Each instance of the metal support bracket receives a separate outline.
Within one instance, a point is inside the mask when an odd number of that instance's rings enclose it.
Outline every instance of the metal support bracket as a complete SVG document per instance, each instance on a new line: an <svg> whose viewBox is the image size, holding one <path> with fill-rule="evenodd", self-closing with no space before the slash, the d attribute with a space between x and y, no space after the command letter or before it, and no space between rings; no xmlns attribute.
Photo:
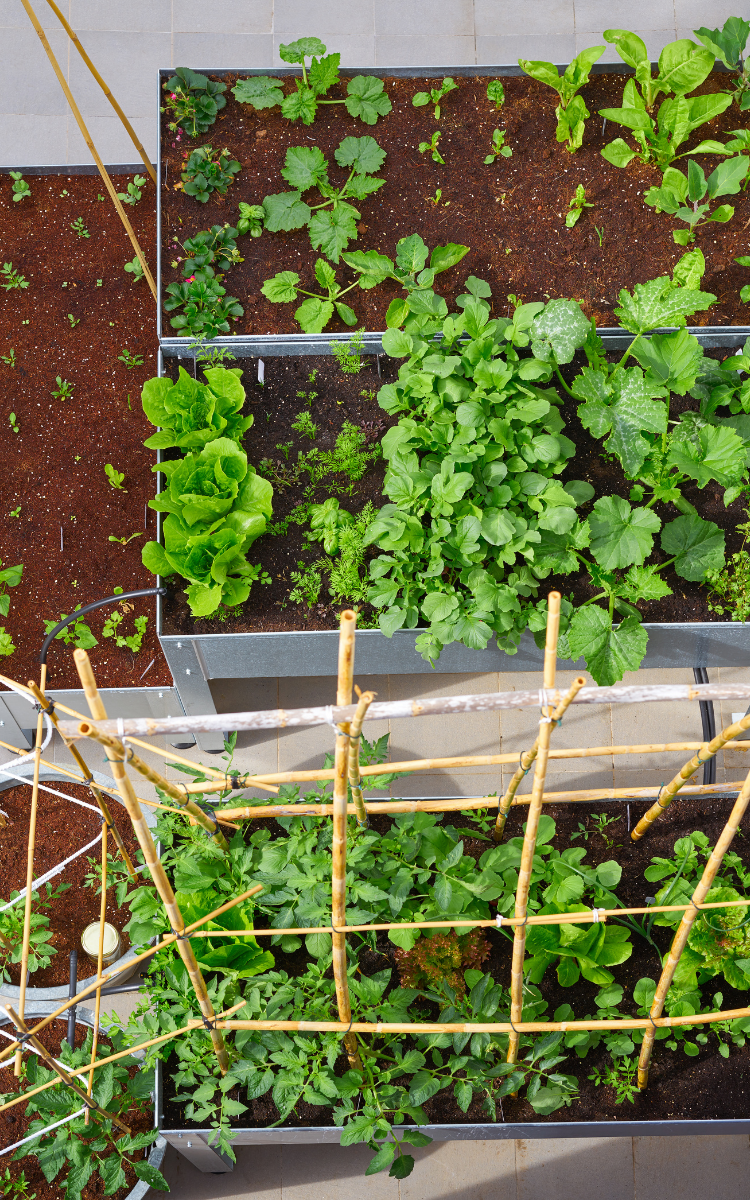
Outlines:
<svg viewBox="0 0 750 1200"><path fill-rule="evenodd" d="M167 1141L171 1145L181 1154L198 1170L205 1173L228 1173L234 1169L234 1164L228 1156L208 1145L206 1138L203 1134L185 1132L187 1133L168 1133L164 1135Z"/></svg>
<svg viewBox="0 0 750 1200"><path fill-rule="evenodd" d="M26 729L22 727L11 709L8 700L12 693L2 693L0 697L0 739L24 749L31 749L34 743L34 731L30 728ZM34 709L25 701L20 701L26 711L24 715L28 720L35 715Z"/></svg>
<svg viewBox="0 0 750 1200"><path fill-rule="evenodd" d="M175 687L186 716L194 716L217 713L197 639L189 638L161 637L161 646L174 680ZM200 750L205 753L221 753L224 749L224 739L221 733L200 733L196 739Z"/></svg>

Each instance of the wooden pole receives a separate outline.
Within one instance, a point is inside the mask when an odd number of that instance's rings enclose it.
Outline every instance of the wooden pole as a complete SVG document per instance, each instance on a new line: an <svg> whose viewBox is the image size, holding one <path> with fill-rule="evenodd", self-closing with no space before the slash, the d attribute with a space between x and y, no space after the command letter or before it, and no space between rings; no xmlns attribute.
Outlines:
<svg viewBox="0 0 750 1200"><path fill-rule="evenodd" d="M103 950L106 916L107 858L107 826L105 822L102 829L102 883L97 964L97 977L101 978L103 971ZM92 1046L90 1061L92 1065L96 1062L98 1042L101 996L101 984L97 989L95 995L95 1011ZM93 1071L89 1076L87 1088L87 1095L91 1097L93 1085ZM89 1124L89 1110L87 1107L85 1115L85 1124Z"/></svg>
<svg viewBox="0 0 750 1200"><path fill-rule="evenodd" d="M122 122L142 160L147 171L155 185L157 184L156 173L145 150L119 104L84 49L77 35L58 7L54 0L47 0L47 2L63 26L87 66Z"/></svg>
<svg viewBox="0 0 750 1200"><path fill-rule="evenodd" d="M30 681L31 689L52 723L54 728L60 735L66 747L84 775L83 783L87 785L100 810L105 823L105 829L111 830L115 841L124 863L132 879L137 878L134 866L120 834L113 819L109 806L102 793L95 784L94 779L78 749L60 732L59 721L54 710L48 699L40 690L37 685Z"/></svg>
<svg viewBox="0 0 750 1200"><path fill-rule="evenodd" d="M332 851L332 961L339 1017L343 1023L351 1020L351 1008L347 974L346 923L346 864L349 739L350 725L348 721L339 725L336 732L332 816L333 834ZM352 610L341 612L339 640L337 706L351 704L353 679L356 615ZM361 1068L356 1036L347 1032L344 1040L350 1064L357 1069Z"/></svg>
<svg viewBox="0 0 750 1200"><path fill-rule="evenodd" d="M528 898L539 820L541 814L552 721L552 706L548 701L542 704L538 738L538 747L532 791L524 837L515 904L515 917L524 923L527 915ZM555 682L561 594L554 591L549 594L543 678L544 691L555 689ZM511 1025L519 1025L522 1019L523 997L523 967L525 952L525 923L515 926L511 970ZM511 1030L507 1058L508 1062L516 1062L520 1036Z"/></svg>
<svg viewBox="0 0 750 1200"><path fill-rule="evenodd" d="M177 949L189 975L214 1048L222 1075L228 1070L229 1060L222 1035L213 1024L214 1012L203 977L188 939L184 938L185 926L170 883L156 851L149 827L146 823L122 761L116 758L110 761L114 777L120 788L120 794L127 809L147 865L158 893L166 910L172 931L176 934ZM94 719L98 720L107 718L105 712L86 650L76 649L74 653L75 664Z"/></svg>
<svg viewBox="0 0 750 1200"><path fill-rule="evenodd" d="M26 1035L24 1039L34 1047L47 1068L53 1070L59 1077L61 1081L73 1090L83 1101L88 1109L94 1110L105 1120L110 1121L127 1135L131 1133L130 1127L112 1113L105 1110L92 1100L83 1089L78 1086L64 1068L60 1066L47 1050L28 1028L23 1019L13 1009L11 1005L5 1005L5 1011L15 1025L17 1030Z"/></svg>
<svg viewBox="0 0 750 1200"><path fill-rule="evenodd" d="M38 804L41 749L43 739L44 715L40 708L37 719L33 769L32 792L30 810L27 855L26 887L20 973L19 1005L20 1019L24 1017L28 969L33 895L32 887L34 871L34 860ZM15 1055L14 1072L15 1077L20 1077L22 1059L20 1050ZM42 665L40 688L43 691L46 680L46 665Z"/></svg>
<svg viewBox="0 0 750 1200"><path fill-rule="evenodd" d="M198 766L202 772L218 782L225 784L217 790L229 790L237 783L237 776L228 774L224 771L201 764L197 764L191 760L137 738L128 738L128 743L139 747L164 758L168 761L167 765L176 763L194 768ZM278 787L258 782L257 786L274 794L278 794ZM690 749L690 745L683 748Z"/></svg>
<svg viewBox="0 0 750 1200"><path fill-rule="evenodd" d="M493 838L496 843L502 842L506 821L516 793L520 784L535 760L539 749L539 740L538 736L530 750L521 754L519 761L519 766L513 776L499 804L495 827L493 831ZM585 684L585 677L578 676L572 683L566 695L557 706L552 715L553 722L559 723L574 697ZM553 757L550 752L547 757Z"/></svg>
<svg viewBox="0 0 750 1200"><path fill-rule="evenodd" d="M703 744L697 754L688 761L664 789L660 789L660 793L656 802L641 819L631 833L631 839L635 841L640 840L650 827L669 806L677 793L682 789L684 784L704 763L712 758L730 741L738 734L750 729L750 714L730 725L711 741Z"/></svg>
<svg viewBox="0 0 750 1200"><path fill-rule="evenodd" d="M155 301L157 297L156 285L149 269L146 259L102 160L95 146L41 25L29 1L21 0L35 30L39 37L68 102L76 122L98 168L102 178L138 258Z"/></svg>
<svg viewBox="0 0 750 1200"><path fill-rule="evenodd" d="M649 1016L654 1019L660 1016L679 961L687 943L699 909L713 883L722 861L733 840L750 801L750 773L733 807L728 820L710 855L699 881L693 893L690 907L686 908L673 940L654 995ZM645 1033L639 1057L638 1072L638 1087L643 1090L647 1087L650 1062L654 1040L654 1030L650 1025Z"/></svg>
<svg viewBox="0 0 750 1200"><path fill-rule="evenodd" d="M185 811L189 813L202 828L214 838L217 845L226 853L229 849L227 841L217 825L195 802L186 797L183 785L174 784L154 770L127 747L118 739L102 733L95 725L87 721L82 721L79 726L80 735L91 738L115 753L116 759L107 758L110 763L118 761L127 762L143 776L177 802Z"/></svg>
<svg viewBox="0 0 750 1200"><path fill-rule="evenodd" d="M358 827L366 828L369 824L361 786L361 771L359 761L360 743L362 726L367 710L377 694L369 691L362 694L357 688L358 696L357 710L351 724L349 740L349 779Z"/></svg>

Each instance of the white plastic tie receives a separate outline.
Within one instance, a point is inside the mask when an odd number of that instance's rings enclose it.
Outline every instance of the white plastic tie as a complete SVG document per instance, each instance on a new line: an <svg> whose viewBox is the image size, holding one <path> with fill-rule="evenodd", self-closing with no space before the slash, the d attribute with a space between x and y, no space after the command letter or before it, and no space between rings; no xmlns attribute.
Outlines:
<svg viewBox="0 0 750 1200"><path fill-rule="evenodd" d="M124 721L122 717L117 717L117 732L118 738L123 739L124 735Z"/></svg>
<svg viewBox="0 0 750 1200"><path fill-rule="evenodd" d="M545 706L549 710L553 705L552 699L548 698L547 689L543 688L539 688L539 700L540 708L543 715ZM541 723L552 723L553 719L551 715L543 716L542 714L541 719Z"/></svg>
<svg viewBox="0 0 750 1200"><path fill-rule="evenodd" d="M4 1155L17 1148L29 1142L44 1136L52 1130L73 1120L83 1115L87 1111L85 1106L78 1111L52 1124L47 1126L42 1130L33 1135L28 1136L0 1151L0 1156Z"/></svg>
<svg viewBox="0 0 750 1200"><path fill-rule="evenodd" d="M606 910L603 908L598 909L593 907L591 911L592 915L592 919L593 923L599 923L603 921Z"/></svg>
<svg viewBox="0 0 750 1200"><path fill-rule="evenodd" d="M333 712L333 706L329 705L324 707L324 720L333 730L337 736L339 735L349 737L349 734L341 728L334 719Z"/></svg>
<svg viewBox="0 0 750 1200"><path fill-rule="evenodd" d="M503 915L498 913L496 916L496 925L499 929L502 926L504 919Z"/></svg>

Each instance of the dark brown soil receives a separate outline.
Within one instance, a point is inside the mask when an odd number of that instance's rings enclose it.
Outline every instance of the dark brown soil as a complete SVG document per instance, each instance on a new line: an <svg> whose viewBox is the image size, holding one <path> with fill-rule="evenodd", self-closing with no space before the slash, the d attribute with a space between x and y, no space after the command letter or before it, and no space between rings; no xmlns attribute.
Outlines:
<svg viewBox="0 0 750 1200"><path fill-rule="evenodd" d="M63 1200L66 1190L55 1182L48 1183L34 1154L30 1154L15 1162L13 1154L2 1157L3 1171L9 1169L12 1181L24 1173L30 1197L36 1194L36 1200ZM24 1104L0 1114L0 1150L19 1141L27 1135L29 1125L37 1114L27 1117ZM39 1041L55 1055L59 1054L61 1041L67 1037L67 1021L56 1020L39 1033ZM153 1108L141 1112L132 1108L123 1116L133 1132L145 1132L153 1127ZM19 1081L14 1077L12 1058L10 1067L3 1065L0 1069L0 1094L19 1093ZM97 1200L104 1195L104 1183L96 1174L82 1190L82 1200ZM134 1171L126 1165L127 1184L112 1194L111 1200L123 1200L137 1181ZM89 1029L79 1023L76 1027L75 1047L80 1047L84 1042ZM136 1160L148 1155L148 1150L134 1152L130 1157ZM100 1036L98 1045L109 1048L108 1041ZM64 1167L57 1179L65 1180L67 1173ZM131 1068L131 1077L137 1068ZM1 1038L2 1043L6 1045L6 1038Z"/></svg>
<svg viewBox="0 0 750 1200"><path fill-rule="evenodd" d="M24 682L39 673L37 659L45 633L44 622L113 592L154 586L155 579L141 564L142 535L125 546L107 540L145 530L153 538L156 518L150 509L144 526L145 504L153 493L152 454L141 445L152 430L141 411L140 390L144 380L156 374L154 304L145 280L135 284L122 268L135 254L110 201L96 199L105 191L99 176L30 176L31 198L14 204L9 176L0 177L0 209L3 232L3 257L30 282L28 289L0 290L0 354L15 351L15 368L0 361L0 387L5 449L0 551L4 567L24 562L23 580L11 593L10 615L1 621L18 647L13 657L3 661L3 670ZM87 621L100 644L90 652L99 685L115 686L149 685L171 685L171 677L160 651L155 630L155 599L141 599L121 627L130 636L134 615L149 614L149 626L138 656L100 636L108 609L93 614ZM148 260L155 260L155 206L150 180L140 203L127 211ZM50 687L80 687L70 647L54 641L48 655ZM103 470L108 462L125 475L123 491L111 489ZM57 375L75 386L68 400L53 398ZM117 358L126 349L144 362L130 370ZM78 237L69 226L80 216L91 237ZM130 177L115 176L115 187L125 191ZM10 432L9 413L14 412L20 433ZM71 328L67 313L80 323Z"/></svg>
<svg viewBox="0 0 750 1200"><path fill-rule="evenodd" d="M504 1098L498 1120L531 1122L740 1118L747 1115L746 1092L750 1045L738 1050L731 1042L729 1059L718 1056L716 1035L712 1035L697 1057L687 1057L681 1047L672 1053L662 1042L656 1042L648 1089L631 1103L616 1104L614 1090L593 1084L588 1077L596 1068L611 1064L604 1045L581 1060L572 1049L558 1069L578 1077L580 1096L572 1105L546 1117L538 1116L524 1099ZM641 907L660 885L646 881L643 873L653 856L672 856L675 840L701 828L713 844L724 826L733 801L698 797L675 801L644 840L634 844L627 835L649 805L645 802L596 804L596 810L620 819L606 831L614 846L608 846L589 819L592 806L577 804L550 806L544 810L557 821L555 847L561 851L570 846L586 846L586 862L595 865L614 858L623 866L623 877L615 891L624 906ZM633 933L633 954L628 961L612 969L616 980L626 991L620 1010L624 1015L637 1015L631 991L641 977L659 978L659 959L648 942ZM554 971L548 971L540 986L549 1007L544 1019L550 1019L561 1004L571 1004L577 1019L595 1015L598 987L583 980L572 989L559 986ZM424 1105L431 1122L464 1124L489 1121L477 1098L465 1115L457 1107L449 1088ZM510 978L512 940L493 929L485 931L493 947L484 968L506 987ZM231 1094L250 1106L233 1124L237 1127L264 1127L280 1119L270 1094L249 1103L240 1089ZM366 975L395 965L394 948L384 934L378 934L378 955L364 949L359 955L360 968ZM706 1008L715 992L721 992L723 1010L747 1007L748 993L734 990L720 976L702 989ZM332 1125L331 1109L300 1103L284 1123L293 1126ZM165 1082L165 1127L186 1127L182 1106L171 1101L172 1084ZM290 955L277 953L277 967L293 976L303 972L307 955L302 949ZM508 838L522 835L526 809L513 808L506 829ZM465 838L463 851L478 859L489 846L486 840ZM746 866L750 865L750 840L740 835L731 846ZM654 927L652 935L663 954L670 944L671 930ZM452 814L446 818L460 828L471 826L471 819ZM390 822L388 816L373 817L371 824L383 833ZM349 1067L344 1055L337 1061L336 1072L342 1073ZM583 824L589 839L571 839ZM437 1019L437 1010L425 1010L425 1017ZM258 913L257 926L265 922ZM399 982L394 971L393 987Z"/></svg>
<svg viewBox="0 0 750 1200"><path fill-rule="evenodd" d="M374 127L365 127L340 108L329 108L309 127L283 119L278 108L259 112L237 103L228 89L226 107L208 133L192 142L184 132L178 142L162 117L162 154L167 174L162 191L164 285L182 276L172 266L186 237L217 222L236 223L239 200L259 204L265 195L290 190L281 174L288 146L318 145L329 160L331 183L340 187L346 175L335 163L333 152L344 137L372 135L388 154L379 175L387 180L379 192L356 205L362 215L359 239L347 249L375 249L393 258L397 239L417 231L429 245L459 242L472 248L458 267L438 278L435 288L451 302L469 274L488 280L494 293L493 316L507 315L506 296L512 292L525 302L563 295L580 300L587 314L603 325L617 325L613 311L620 289L668 272L684 251L672 240L672 230L683 225L645 205L641 194L661 178L659 170L633 161L623 170L602 159L600 150L619 135L629 140L629 132L610 123L603 134L598 109L621 106L625 76L613 73L593 76L581 93L591 113L582 148L572 156L555 138L555 92L528 77L503 79L507 103L499 112L486 96L487 79L455 76L458 89L445 97L438 122L431 106L414 109L412 95L435 84L434 80L388 78L384 81L394 109ZM300 331L293 318L295 304L272 305L260 294L263 282L284 268L298 272L303 288L315 291L313 268L319 252L312 250L307 229L239 241L246 260L229 273L224 284L246 310L231 332L274 333ZM746 308L738 298L748 274L732 260L747 251L746 223L750 220L750 193L730 197L736 213L728 225L709 225L697 238L708 262L703 286L719 298L710 314L697 314L695 324L747 323ZM226 195L201 204L176 189L185 151L204 143L227 149L243 166ZM370 330L384 329L387 305L401 292L390 282L370 291L354 290L348 296L361 324ZM745 124L734 104L719 118L695 131L682 150ZM564 216L579 183L596 207L586 210L572 231L565 227ZM504 128L514 155L484 166L495 127ZM417 150L437 130L443 131L439 147L445 166ZM726 90L726 75L713 74L697 93ZM347 286L355 277L342 262L337 275ZM716 167L716 157L700 156L707 174ZM337 318L328 327L335 332L346 329ZM344 89L332 89L331 99L345 95ZM232 88L237 76L220 77ZM440 206L430 201L441 188ZM294 90L294 82L287 78L284 91Z"/></svg>
<svg viewBox="0 0 750 1200"><path fill-rule="evenodd" d="M96 975L96 962L84 954L79 940L87 924L99 921L101 899L95 888L84 886L84 879L93 869L88 860L92 858L101 864L101 845L97 844L86 854L79 856L48 883L53 891L62 883L71 884L49 908L41 910L50 919L51 941L57 952L48 967L31 975L29 981L31 988L67 985L69 978L69 954L75 948L78 952L78 980ZM101 827L100 814L74 804L39 788L34 866L35 878L44 874L95 837ZM0 806L7 814L7 824L0 828L0 861L4 863L2 897L7 902L11 892L25 887L31 789L24 784L0 793ZM110 810L133 861L139 848L132 826L119 802L112 796ZM123 950L129 948L129 940L122 930L131 917L129 907L116 907L113 890L109 890L106 920L121 931ZM87 788L54 781L46 786L90 804L93 800ZM13 984L20 984L20 964L9 964L7 968ZM108 853L120 861L116 845L110 835L108 839Z"/></svg>

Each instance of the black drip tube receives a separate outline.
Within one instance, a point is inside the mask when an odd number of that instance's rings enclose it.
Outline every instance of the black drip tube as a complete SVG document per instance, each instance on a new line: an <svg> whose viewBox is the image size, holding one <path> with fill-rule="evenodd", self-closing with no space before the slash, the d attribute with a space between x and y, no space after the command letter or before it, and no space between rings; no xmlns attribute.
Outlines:
<svg viewBox="0 0 750 1200"><path fill-rule="evenodd" d="M84 605L58 623L47 635L43 643L38 662L43 666L46 662L47 653L50 645L59 632L69 624L76 621L87 613L105 605L116 603L124 600L153 595L167 595L168 588L163 587L155 588L141 589L109 596L103 599Z"/></svg>
<svg viewBox="0 0 750 1200"><path fill-rule="evenodd" d="M699 704L704 742L710 742L716 735L715 717L713 701L700 700ZM716 760L715 756L705 762L703 769L703 785L716 783ZM706 667L693 667L696 684L705 684L710 683Z"/></svg>

